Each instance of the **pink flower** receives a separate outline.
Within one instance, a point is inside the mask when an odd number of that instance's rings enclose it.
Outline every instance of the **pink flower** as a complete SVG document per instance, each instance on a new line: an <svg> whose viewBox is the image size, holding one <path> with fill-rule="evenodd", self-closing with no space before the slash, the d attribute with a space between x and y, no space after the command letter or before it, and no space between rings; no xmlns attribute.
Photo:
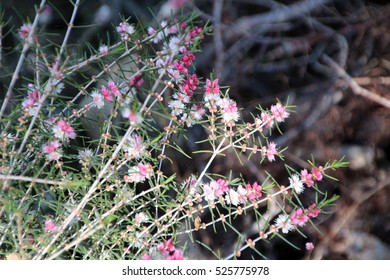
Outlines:
<svg viewBox="0 0 390 280"><path fill-rule="evenodd" d="M276 120L278 122L283 122L284 120L285 119L289 117L289 113L286 111L286 107L283 106L279 103L275 104L277 105L272 105L271 107L271 111L273 116Z"/></svg>
<svg viewBox="0 0 390 280"><path fill-rule="evenodd" d="M59 139L63 139L67 140L68 138L73 139L75 139L76 135L73 127L69 125L66 121L62 120L59 120L55 126L53 128L54 136Z"/></svg>
<svg viewBox="0 0 390 280"><path fill-rule="evenodd" d="M58 227L57 226L51 219L45 221L45 225L44 229L46 232L55 233L58 231Z"/></svg>
<svg viewBox="0 0 390 280"><path fill-rule="evenodd" d="M31 89L28 93L28 97L22 103L22 107L27 110L30 115L35 115L36 111L39 101L39 94L38 90L34 90L32 87Z"/></svg>
<svg viewBox="0 0 390 280"><path fill-rule="evenodd" d="M214 190L212 186L209 185L211 184L206 184L203 186L203 190L204 196L206 201L213 202L215 199L215 195Z"/></svg>
<svg viewBox="0 0 390 280"><path fill-rule="evenodd" d="M313 175L314 179L318 181L322 180L323 176L323 174L322 176L323 168L321 167L318 168L314 167L311 170L311 174Z"/></svg>
<svg viewBox="0 0 390 280"><path fill-rule="evenodd" d="M234 121L232 122L236 122L239 119L240 115L239 115L237 106L235 101L231 100L229 100L228 105L222 109L222 117L224 121L228 123Z"/></svg>
<svg viewBox="0 0 390 280"><path fill-rule="evenodd" d="M109 81L108 84L109 90L113 95L117 97L118 95L119 97L120 93L118 89L118 88L113 81Z"/></svg>
<svg viewBox="0 0 390 280"><path fill-rule="evenodd" d="M267 151L267 157L270 162L274 161L275 159L275 155L277 155L276 144L274 142L270 142Z"/></svg>
<svg viewBox="0 0 390 280"><path fill-rule="evenodd" d="M290 219L294 225L296 225L301 226L301 227L305 225L308 220L308 217L301 208L298 208L292 215L291 213Z"/></svg>
<svg viewBox="0 0 390 280"><path fill-rule="evenodd" d="M63 78L63 72L62 74L60 67L59 69L59 64L57 60L56 60L49 69L50 72L53 78L55 78L57 80L62 80Z"/></svg>
<svg viewBox="0 0 390 280"><path fill-rule="evenodd" d="M105 86L102 86L101 89L102 95L104 98L105 99L108 101L113 101L113 97L110 94L110 93Z"/></svg>
<svg viewBox="0 0 390 280"><path fill-rule="evenodd" d="M57 140L55 140L53 141L48 144L43 146L43 152L48 154L53 152L57 150L61 145Z"/></svg>
<svg viewBox="0 0 390 280"><path fill-rule="evenodd" d="M307 242L305 245L306 250L308 250L309 251L314 249L314 244L311 242Z"/></svg>
<svg viewBox="0 0 390 280"><path fill-rule="evenodd" d="M197 105L195 104L191 107L191 111L190 113L192 118L199 121L199 119L200 121L205 113L205 110L201 104Z"/></svg>
<svg viewBox="0 0 390 280"><path fill-rule="evenodd" d="M152 260L151 256L150 255L145 253L142 258L144 260Z"/></svg>
<svg viewBox="0 0 390 280"><path fill-rule="evenodd" d="M61 155L58 151L61 145L57 140L55 140L43 146L42 149L43 153L47 154L46 157L46 158L48 161L57 160L61 157Z"/></svg>
<svg viewBox="0 0 390 280"><path fill-rule="evenodd" d="M206 94L219 94L219 90L218 79L216 79L212 81L208 79L206 81Z"/></svg>
<svg viewBox="0 0 390 280"><path fill-rule="evenodd" d="M188 73L188 69L185 67L183 63L179 63L178 61L174 61L173 65L174 65L175 68L181 72L186 74Z"/></svg>
<svg viewBox="0 0 390 280"><path fill-rule="evenodd" d="M312 178L312 174L309 174L307 170L305 169L301 171L301 175L302 181L308 186L306 187L310 187L314 185L314 182Z"/></svg>
<svg viewBox="0 0 390 280"><path fill-rule="evenodd" d="M176 249L173 243L172 239L169 239L165 241L164 242L157 245L157 249L162 256L167 260L183 260L185 259L182 253L179 249ZM148 259L147 256L146 259Z"/></svg>
<svg viewBox="0 0 390 280"><path fill-rule="evenodd" d="M321 210L319 209L315 203L313 203L313 204L309 206L307 210L308 210L307 216L311 218L315 218L316 217L320 214Z"/></svg>
<svg viewBox="0 0 390 280"><path fill-rule="evenodd" d="M129 24L130 23L125 22L121 22L116 28L117 32L121 35L121 40L124 41L130 41L130 35L132 35L135 31L135 30L134 26Z"/></svg>
<svg viewBox="0 0 390 280"><path fill-rule="evenodd" d="M266 128L271 128L273 126L274 122L272 116L270 114L263 112L261 114L261 118L262 122Z"/></svg>
<svg viewBox="0 0 390 280"><path fill-rule="evenodd" d="M193 53L189 52L188 52L180 59L185 65L190 66L193 60L194 62L195 58L195 57Z"/></svg>
<svg viewBox="0 0 390 280"><path fill-rule="evenodd" d="M222 197L223 194L228 191L228 186L227 181L222 179L218 179L217 181L212 181L210 184L212 187L216 196L221 197Z"/></svg>
<svg viewBox="0 0 390 280"><path fill-rule="evenodd" d="M251 185L248 183L246 186L247 192L247 196L249 200L254 200L262 197L262 186L256 182Z"/></svg>
<svg viewBox="0 0 390 280"><path fill-rule="evenodd" d="M130 86L139 87L143 84L144 80L142 79L141 74L136 74L138 75L135 75L133 79L130 80Z"/></svg>
<svg viewBox="0 0 390 280"><path fill-rule="evenodd" d="M241 185L240 184L237 188L238 198L239 196L239 202L241 203L245 203L247 200L248 199L247 194L247 189L245 188Z"/></svg>
<svg viewBox="0 0 390 280"><path fill-rule="evenodd" d="M134 166L129 169L129 176L124 176L126 177L125 180L129 182L137 182L135 183L143 182L147 179L149 179L153 174L154 173L153 168L149 163L146 164L140 163L136 166Z"/></svg>
<svg viewBox="0 0 390 280"><path fill-rule="evenodd" d="M31 30L32 26L31 24L23 24L20 28L18 32L19 35L21 39L26 39L28 36Z"/></svg>

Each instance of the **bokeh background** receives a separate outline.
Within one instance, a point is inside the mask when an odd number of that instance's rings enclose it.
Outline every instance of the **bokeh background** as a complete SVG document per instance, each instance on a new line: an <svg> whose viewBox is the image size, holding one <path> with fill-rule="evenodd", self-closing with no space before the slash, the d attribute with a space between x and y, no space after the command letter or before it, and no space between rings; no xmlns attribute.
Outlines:
<svg viewBox="0 0 390 280"><path fill-rule="evenodd" d="M296 112L282 125L283 135L273 134L272 140L288 148L284 153L286 162L298 169L308 167L307 159L315 158L318 164L323 164L330 159L337 159L345 155L351 166L331 174L339 178L339 182L325 181L324 186L330 194L339 194L340 198L329 215L322 215L318 222L319 231L309 226L303 231L316 247L310 255L304 250L297 250L280 240L258 245L262 253L270 259L390 259L390 43L390 1L336 0L240 0L149 0L145 1L121 0L104 1L86 0L81 5L76 21L77 26L94 24L88 27L74 29L69 43L82 46L89 42L94 48L111 36L115 26L124 18L131 17L132 21L147 24L169 17L171 11L188 13L194 11L200 15L199 20L213 24L213 35L206 37L202 47L203 51L197 55L196 70L200 76L208 77L210 72L220 80L220 84L231 87L230 94L243 110L243 118L248 117L258 103L265 107L275 103L276 99L296 105ZM27 18L34 19L34 4L39 5L37 1L1 0L8 22L2 28L2 56L0 71L13 72L18 54L12 50L18 43L16 36L8 36L7 32L20 26ZM267 166L262 166L254 159L244 160L244 165L239 164L234 154L227 154L226 158L214 164L212 171L227 175L229 170L242 174L245 179L262 181L266 176ZM52 1L57 10L48 5L40 23L51 35L50 40L61 42L66 25L59 13L66 19L70 18L72 6L68 0ZM197 156L190 163L184 158L174 158L174 169L180 179L186 178L192 173L202 169L206 160ZM222 252L232 249L225 244L233 241L228 233L223 236L202 231L196 234L203 243L219 247ZM256 234L252 229L255 222L250 216L237 225L249 237ZM210 253L194 245L187 253L193 258L211 258ZM280 167L273 167L272 174L277 180L286 181L286 173L282 161ZM303 248L306 241L300 234L291 233L288 240ZM4 89L10 78L3 75L0 79L0 88ZM195 129L190 132L195 135L203 132ZM186 150L193 149L189 140ZM250 257L244 250L242 258ZM21 72L28 75L28 67Z"/></svg>

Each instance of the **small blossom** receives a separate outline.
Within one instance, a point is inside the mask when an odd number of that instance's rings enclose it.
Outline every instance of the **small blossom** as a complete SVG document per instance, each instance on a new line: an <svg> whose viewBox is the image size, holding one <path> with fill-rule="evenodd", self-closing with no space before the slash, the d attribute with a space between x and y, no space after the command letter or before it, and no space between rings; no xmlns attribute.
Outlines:
<svg viewBox="0 0 390 280"><path fill-rule="evenodd" d="M316 168L317 167L313 167L311 170L311 173L315 180L320 181L321 181L323 177L322 172L323 172L322 167Z"/></svg>
<svg viewBox="0 0 390 280"><path fill-rule="evenodd" d="M129 182L137 182L135 183L143 182L147 179L149 179L153 174L153 167L148 163L146 164L140 163L136 166L134 166L129 169L129 175L127 178Z"/></svg>
<svg viewBox="0 0 390 280"><path fill-rule="evenodd" d="M308 217L313 218L317 217L320 213L322 211L319 209L315 203L313 203L313 204L309 206L307 210L308 210L307 215Z"/></svg>
<svg viewBox="0 0 390 280"><path fill-rule="evenodd" d="M235 122L239 119L240 115L239 115L237 106L235 101L231 100L230 100L227 106L223 107L222 112L222 117L225 122Z"/></svg>
<svg viewBox="0 0 390 280"><path fill-rule="evenodd" d="M276 220L275 222L275 226L280 229L282 229L282 232L286 234L290 231L294 229L295 228L293 224L291 222L288 215L284 214L280 214Z"/></svg>
<svg viewBox="0 0 390 280"><path fill-rule="evenodd" d="M285 110L287 109L279 103L275 104L277 105L272 105L271 107L271 111L273 116L277 122L282 122L287 118L289 117L289 113Z"/></svg>
<svg viewBox="0 0 390 280"><path fill-rule="evenodd" d="M302 193L304 190L303 182L300 179L298 175L295 174L290 177L292 178L289 178L290 183L289 187L292 187L295 191L298 194Z"/></svg>
<svg viewBox="0 0 390 280"><path fill-rule="evenodd" d="M18 32L19 35L21 39L26 39L28 36L32 28L32 25L30 24L23 24L20 28Z"/></svg>
<svg viewBox="0 0 390 280"><path fill-rule="evenodd" d="M179 115L183 113L183 108L184 110L185 106L182 101L178 100L172 100L168 102L168 107L171 108L171 114L175 115Z"/></svg>
<svg viewBox="0 0 390 280"><path fill-rule="evenodd" d="M101 94L96 90L94 90L93 92L92 90L91 96L93 100L93 105L97 107L99 109L103 108L104 104L104 99L105 99L103 95Z"/></svg>
<svg viewBox="0 0 390 280"><path fill-rule="evenodd" d="M51 65L53 66L49 67L49 70L53 78L59 81L63 79L63 74L60 68L59 69L59 64L57 60Z"/></svg>
<svg viewBox="0 0 390 280"><path fill-rule="evenodd" d="M240 202L240 200L238 192L232 189L229 189L229 190L225 196L225 200L227 204L231 204L235 206L237 206Z"/></svg>
<svg viewBox="0 0 390 280"><path fill-rule="evenodd" d="M108 46L104 45L102 45L99 47L99 51L101 55L107 55L108 53Z"/></svg>
<svg viewBox="0 0 390 280"><path fill-rule="evenodd" d="M247 189L242 186L243 185L240 185L237 187L237 191L239 198L240 203L245 203L247 200L248 199L247 194Z"/></svg>
<svg viewBox="0 0 390 280"><path fill-rule="evenodd" d="M92 150L88 149L83 149L85 150L81 150L77 153L79 154L78 157L81 160L85 160L91 157L92 157L93 153Z"/></svg>
<svg viewBox="0 0 390 280"><path fill-rule="evenodd" d="M307 170L305 169L301 171L301 178L303 182L308 186L306 187L310 187L314 185L314 182L312 178L312 174L309 174Z"/></svg>
<svg viewBox="0 0 390 280"><path fill-rule="evenodd" d="M116 28L117 32L121 35L121 40L124 41L130 41L130 35L132 35L135 31L135 30L134 26L129 24L130 23L125 22L121 22Z"/></svg>
<svg viewBox="0 0 390 280"><path fill-rule="evenodd" d="M138 159L139 158L146 153L146 148L140 135L130 135L126 140L123 145L123 150L128 153L129 157Z"/></svg>
<svg viewBox="0 0 390 280"><path fill-rule="evenodd" d="M247 186L246 184L247 196L249 200L254 200L262 197L262 189L261 185L260 185L256 182L251 185L248 182Z"/></svg>
<svg viewBox="0 0 390 280"><path fill-rule="evenodd" d="M181 52L181 43L180 38L176 37L171 37L169 41L168 46L169 49L172 54L177 54L180 50Z"/></svg>
<svg viewBox="0 0 390 280"><path fill-rule="evenodd" d="M58 151L58 150L61 146L61 145L57 140L53 140L53 141L43 146L42 149L43 153L47 154L46 158L48 161L57 160L61 157L61 155Z"/></svg>
<svg viewBox="0 0 390 280"><path fill-rule="evenodd" d="M210 185L213 184L214 191L217 196L220 197L226 192L228 191L228 185L226 180L222 179L218 179L217 181L212 181L210 184Z"/></svg>
<svg viewBox="0 0 390 280"><path fill-rule="evenodd" d="M53 221L49 219L50 220L46 220L45 223L44 230L47 232L52 233L56 233L58 231L58 227L57 226Z"/></svg>
<svg viewBox="0 0 390 280"><path fill-rule="evenodd" d="M275 155L277 155L276 144L273 142L271 142L268 147L267 152L267 157L270 162L274 161L275 159Z"/></svg>
<svg viewBox="0 0 390 280"><path fill-rule="evenodd" d="M262 112L261 115L261 120L263 124L264 122L264 126L267 128L272 128L272 127L274 123L273 119L271 115L272 114L265 113L267 112Z"/></svg>
<svg viewBox="0 0 390 280"><path fill-rule="evenodd" d="M71 139L75 139L76 135L73 127L69 125L66 121L62 120L59 120L55 126L53 128L53 132L55 137L59 139L63 139L66 140Z"/></svg>
<svg viewBox="0 0 390 280"><path fill-rule="evenodd" d="M203 191L205 198L205 200L209 202L213 202L215 199L215 195L214 190L209 184L205 184L203 187Z"/></svg>
<svg viewBox="0 0 390 280"><path fill-rule="evenodd" d="M130 86L139 87L143 84L144 81L141 75L142 74L138 74L134 76L130 81Z"/></svg>
<svg viewBox="0 0 390 280"><path fill-rule="evenodd" d="M295 225L301 226L301 227L305 225L308 220L308 217L301 208L298 208L291 216L290 218L292 223Z"/></svg>
<svg viewBox="0 0 390 280"><path fill-rule="evenodd" d="M142 123L143 119L141 115L137 114L137 113L132 111L128 108L125 108L122 113L122 116L127 119L129 119L130 123L130 124L135 126L141 123Z"/></svg>
<svg viewBox="0 0 390 280"><path fill-rule="evenodd" d="M136 213L135 216L135 222L137 226L138 224L138 226L142 224L142 223L147 221L148 219L148 217L142 212L138 213Z"/></svg>
<svg viewBox="0 0 390 280"><path fill-rule="evenodd" d="M218 79L213 80L207 79L206 82L206 94L219 94L219 90Z"/></svg>
<svg viewBox="0 0 390 280"><path fill-rule="evenodd" d="M110 101L110 102L113 101L113 98L110 93L104 85L101 88L101 93L105 100Z"/></svg>
<svg viewBox="0 0 390 280"><path fill-rule="evenodd" d="M310 251L314 249L314 244L311 242L307 242L305 245L306 250Z"/></svg>
<svg viewBox="0 0 390 280"><path fill-rule="evenodd" d="M120 92L118 88L112 80L108 82L109 91L115 96L118 97L120 94Z"/></svg>
<svg viewBox="0 0 390 280"><path fill-rule="evenodd" d="M202 104L197 105L195 104L191 107L191 111L190 113L193 119L198 121L202 119L204 114L205 114L205 111L202 105Z"/></svg>

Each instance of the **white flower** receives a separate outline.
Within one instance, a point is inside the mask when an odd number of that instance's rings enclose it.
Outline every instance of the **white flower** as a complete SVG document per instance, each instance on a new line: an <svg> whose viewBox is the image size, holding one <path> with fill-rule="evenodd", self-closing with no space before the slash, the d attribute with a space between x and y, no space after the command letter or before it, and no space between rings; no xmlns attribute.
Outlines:
<svg viewBox="0 0 390 280"><path fill-rule="evenodd" d="M211 202L213 202L215 199L215 195L214 190L209 184L205 184L203 187L204 194L205 196L205 200Z"/></svg>
<svg viewBox="0 0 390 280"><path fill-rule="evenodd" d="M148 219L148 217L142 212L135 214L135 222L137 226L138 224L138 226L142 223L147 221Z"/></svg>
<svg viewBox="0 0 390 280"><path fill-rule="evenodd" d="M180 38L179 38L175 36L176 37L171 37L169 41L168 47L172 54L177 54L179 52L181 45Z"/></svg>
<svg viewBox="0 0 390 280"><path fill-rule="evenodd" d="M104 45L102 45L99 47L99 51L101 55L107 55L108 53L108 46Z"/></svg>
<svg viewBox="0 0 390 280"><path fill-rule="evenodd" d="M288 215L284 214L280 214L276 220L275 222L275 226L279 229L282 229L282 232L285 233L285 234L294 229L294 225L291 222Z"/></svg>
<svg viewBox="0 0 390 280"><path fill-rule="evenodd" d="M171 100L170 102L169 100L168 107L169 107L173 110L172 111L171 113L175 115L179 115L183 113L184 105L182 101L178 100Z"/></svg>
<svg viewBox="0 0 390 280"><path fill-rule="evenodd" d="M99 109L101 109L104 105L104 97L96 90L94 90L91 95L93 99L93 105L94 105Z"/></svg>
<svg viewBox="0 0 390 280"><path fill-rule="evenodd" d="M303 193L302 192L304 191L304 187L303 183L300 179L298 175L295 174L290 177L292 178L289 178L290 183L289 187L295 188L294 189L297 194Z"/></svg>
<svg viewBox="0 0 390 280"><path fill-rule="evenodd" d="M78 158L81 160L86 159L92 156L93 154L92 150L88 149L84 149L86 150L80 150L79 153Z"/></svg>
<svg viewBox="0 0 390 280"><path fill-rule="evenodd" d="M138 182L142 182L146 179L142 176L141 177L140 171L138 167L139 166L134 166L129 169L129 181L131 182L140 183Z"/></svg>
<svg viewBox="0 0 390 280"><path fill-rule="evenodd" d="M225 195L225 199L227 204L231 204L235 206L237 206L240 202L240 197L238 192L232 189L229 189L228 193Z"/></svg>
<svg viewBox="0 0 390 280"><path fill-rule="evenodd" d="M123 150L128 153L128 155L132 158L140 158L144 153L145 155L146 150L145 146L143 144L142 138L138 135L130 135L126 140L123 145Z"/></svg>

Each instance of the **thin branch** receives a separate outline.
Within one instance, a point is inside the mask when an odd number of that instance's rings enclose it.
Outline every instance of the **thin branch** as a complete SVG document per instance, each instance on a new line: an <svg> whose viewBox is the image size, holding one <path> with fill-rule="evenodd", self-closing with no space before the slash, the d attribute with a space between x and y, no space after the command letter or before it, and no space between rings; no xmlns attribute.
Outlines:
<svg viewBox="0 0 390 280"><path fill-rule="evenodd" d="M9 101L11 98L12 92L16 82L19 77L19 73L21 69L23 63L27 52L32 44L33 40L33 36L35 32L35 30L38 24L40 15L43 8L46 3L46 0L42 0L39 8L37 11L35 18L28 36L25 42L15 70L12 76L11 81L4 99L2 106L0 110L0 120L1 120Z"/></svg>
<svg viewBox="0 0 390 280"><path fill-rule="evenodd" d="M0 180L4 180L6 181L10 180L21 181L36 183L44 184L55 185L63 186L70 183L69 181L59 181L44 179L29 177L24 176L6 175L0 174Z"/></svg>
<svg viewBox="0 0 390 280"><path fill-rule="evenodd" d="M337 75L339 75L349 86L353 92L357 95L363 96L364 97L385 107L390 109L390 100L387 99L383 97L378 94L361 87L347 72L336 63L328 56L324 54L322 57L323 61L331 67L333 68Z"/></svg>

